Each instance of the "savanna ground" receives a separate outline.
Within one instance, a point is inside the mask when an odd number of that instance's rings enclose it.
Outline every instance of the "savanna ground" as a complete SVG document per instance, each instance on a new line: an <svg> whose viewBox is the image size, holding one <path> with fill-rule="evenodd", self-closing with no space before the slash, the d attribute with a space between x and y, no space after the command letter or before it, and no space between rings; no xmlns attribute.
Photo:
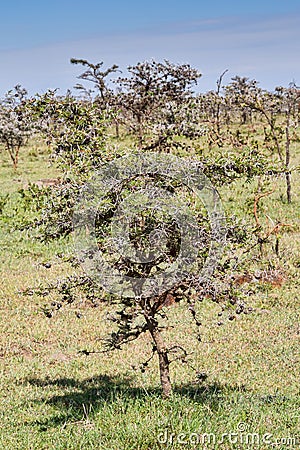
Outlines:
<svg viewBox="0 0 300 450"><path fill-rule="evenodd" d="M0 374L1 392L0 447L7 450L44 449L69 449L142 450L170 448L268 449L276 441L275 449L298 448L300 440L299 353L300 330L299 287L300 247L299 243L300 179L298 172L293 171L293 202L289 205L284 201L285 184L282 178L265 180L266 190L275 187L274 193L260 201L260 218L267 230L266 214L275 221L283 221L292 225L281 230L280 258L268 247L273 265L285 271L287 279L280 288L262 284L257 293L249 298L247 305L253 309L253 313L239 315L235 321L225 321L223 326L217 326L219 306L207 300L199 305L202 322L202 342L198 342L193 336L187 310L184 306L172 306L172 316L178 327L168 330L168 340L183 345L192 351L191 364L204 376L197 379L191 367L176 363L170 368L175 391L171 399L162 400L156 359L151 361L145 372L132 369L147 359L151 352L151 343L144 336L119 352L104 354L94 353L87 356L79 351L100 349L100 339L107 331L106 315L110 306L91 308L80 302L49 319L43 314L42 307L52 301L51 297L24 296L21 291L70 272L70 267L55 255L72 251L72 242L63 240L47 244L32 239L25 232L11 231L19 189L27 182L59 175L54 166L49 165L47 150L37 142L22 150L19 167L15 173L5 153L1 152L1 196L9 194L5 219L1 220ZM253 203L258 180L247 183L242 180L220 190L225 211L255 224L253 213ZM300 162L299 145L293 148L293 168ZM254 249L253 265L262 263L258 252ZM238 433L223 437L224 443L219 442L224 433ZM250 433L258 433L260 442L254 437Z"/></svg>

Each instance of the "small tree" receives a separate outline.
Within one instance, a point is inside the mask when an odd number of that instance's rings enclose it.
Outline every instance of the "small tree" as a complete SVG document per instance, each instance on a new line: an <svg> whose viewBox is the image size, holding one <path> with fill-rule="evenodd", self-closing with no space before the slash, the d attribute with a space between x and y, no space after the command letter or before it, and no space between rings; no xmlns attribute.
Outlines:
<svg viewBox="0 0 300 450"><path fill-rule="evenodd" d="M107 76L120 71L118 69L118 65L115 64L105 70L101 70L104 63L100 62L95 64L83 59L71 58L71 64L83 66L86 70L78 76L78 78L91 84L92 84L93 88L89 89L80 83L76 84L75 88L81 92L86 100L93 101L99 108L100 115L103 116L112 121L115 127L116 133L116 137L119 137L120 114L117 95L109 85L107 78Z"/></svg>
<svg viewBox="0 0 300 450"><path fill-rule="evenodd" d="M147 61L128 67L129 77L120 77L116 81L121 90L118 97L119 105L126 114L125 121L129 129L137 139L139 149L154 150L159 150L169 144L169 138L176 133L176 127L178 120L177 112L179 107L191 96L191 87L196 84L201 75L198 71L187 64L181 65L175 65L166 60L162 63L153 61ZM156 131L153 136L154 129Z"/></svg>
<svg viewBox="0 0 300 450"><path fill-rule="evenodd" d="M262 90L258 85L260 84L255 80L251 80L246 77L235 76L229 84L225 88L225 94L230 103L232 108L235 108L235 112L240 115L240 123L245 124L248 122L252 122L252 117L254 110L252 106L256 102L261 98Z"/></svg>
<svg viewBox="0 0 300 450"><path fill-rule="evenodd" d="M25 145L30 137L32 136L35 130L35 125L26 107L27 91L19 85L18 85L6 93L4 98L0 102L0 143L2 143L7 151L12 161L14 169L16 170L18 166L20 148Z"/></svg>
<svg viewBox="0 0 300 450"><path fill-rule="evenodd" d="M291 203L292 199L291 176L290 166L291 156L291 142L297 140L297 134L299 114L300 91L293 82L289 87L290 88L277 87L274 94L278 97L281 104L281 109L280 113L283 115L284 119L281 127L284 131L283 143L285 156L284 160L286 184L286 194L288 203ZM275 139L278 142L279 138Z"/></svg>
<svg viewBox="0 0 300 450"><path fill-rule="evenodd" d="M277 153L282 170L285 175L287 201L291 204L291 184L290 161L291 157L290 150L290 146L292 138L292 128L295 140L298 121L300 92L293 84L289 88L277 87L274 92L264 91L258 87L257 81L246 78L235 77L230 84L226 87L227 95L232 96L237 107L242 113L242 123L245 123L247 119L251 120L254 113L265 123L264 131L265 137L264 145Z"/></svg>
<svg viewBox="0 0 300 450"><path fill-rule="evenodd" d="M203 296L213 289L212 285L205 276L199 276L199 267L207 258L207 272L212 272L218 260L220 246L224 245L225 229L224 218L218 209L220 206L217 194L206 178L200 174L197 165L185 167L183 161L170 156L161 157L150 152L142 155L117 159L107 166L102 167L91 188L86 191L84 201L79 203L75 216L75 241L78 257L92 280L97 281L118 298L118 305L121 309L116 312L111 319L119 325L117 331L113 331L106 343L109 349L116 349L137 338L143 333L149 332L153 342L153 352L158 354L161 384L165 397L171 394L171 386L169 369L171 356L185 361L188 352L179 346L167 347L162 332L164 328L163 321L167 315L163 307L187 298L192 312L197 295ZM200 199L195 201L193 214L181 199L184 194L184 183L198 191L203 189L204 198L214 217L210 217L214 227L210 234L204 210L200 207ZM187 199L192 203L193 193L186 192ZM208 251L212 239L213 252ZM215 300L219 297L214 286Z"/></svg>
<svg viewBox="0 0 300 450"><path fill-rule="evenodd" d="M103 110L107 108L110 103L112 94L112 90L108 86L106 80L107 76L118 71L118 66L114 64L114 65L103 71L101 69L103 65L103 61L96 64L91 63L86 60L82 59L71 58L70 63L76 65L80 65L86 68L86 69L78 78L93 84L94 90L90 91L83 85L79 83L75 85L75 88L81 91L90 99L93 93L97 96Z"/></svg>
<svg viewBox="0 0 300 450"><path fill-rule="evenodd" d="M72 232L72 215L75 229L75 250L76 260L82 264L86 274L65 279L39 290L41 294L50 289L56 289L61 297L44 311L51 318L55 310L60 310L63 303L69 304L74 302L79 287L94 306L104 301L114 306L114 311L107 316L111 324L111 333L104 340L104 351L118 350L145 333L150 335L153 344L151 357L141 365L143 371L154 354L158 356L160 379L164 396L170 396L172 389L170 374L170 364L175 361L188 362L190 352L177 343L167 344L163 332L168 326L170 306L179 303L186 304L196 328L196 337L200 342L202 324L197 311L199 303L208 298L221 305L219 315L228 313L229 320L246 310L243 294L237 290L231 278L232 267L237 264L236 254L248 239L246 232L234 222L230 223L224 255L221 253L225 244L226 227L217 192L202 172L214 173L222 184L228 181L228 174L223 173L224 161L205 168L200 162L178 159L170 155L146 152L118 159L98 167L99 171L83 188L77 203L66 201L67 189L58 190L62 198L61 209L42 209L43 223L53 223L63 236ZM244 173L243 160L231 168L231 180ZM68 186L69 192L74 195L75 190ZM58 225L63 222L64 228L59 230ZM105 297L103 289L111 294ZM51 237L57 238L58 234L52 233Z"/></svg>

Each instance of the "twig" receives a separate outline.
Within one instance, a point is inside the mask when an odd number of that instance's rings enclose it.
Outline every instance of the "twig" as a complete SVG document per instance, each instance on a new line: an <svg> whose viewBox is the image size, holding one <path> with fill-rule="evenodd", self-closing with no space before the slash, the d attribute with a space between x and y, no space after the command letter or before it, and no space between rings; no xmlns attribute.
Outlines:
<svg viewBox="0 0 300 450"><path fill-rule="evenodd" d="M257 209L258 203L260 199L264 197L272 194L275 190L275 188L272 189L274 190L261 194L257 195L254 200L254 214L257 227L258 229L261 226L258 218Z"/></svg>

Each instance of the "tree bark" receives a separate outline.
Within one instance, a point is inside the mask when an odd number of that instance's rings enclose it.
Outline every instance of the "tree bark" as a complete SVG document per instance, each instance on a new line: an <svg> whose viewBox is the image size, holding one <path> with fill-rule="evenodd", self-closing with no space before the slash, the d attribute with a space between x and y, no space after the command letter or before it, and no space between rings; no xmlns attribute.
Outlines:
<svg viewBox="0 0 300 450"><path fill-rule="evenodd" d="M289 132L290 124L290 120L289 113L288 113L286 125L286 147L285 162L286 170L285 174L286 180L286 185L287 199L288 203L291 203L291 174L289 170L290 158L290 136Z"/></svg>
<svg viewBox="0 0 300 450"><path fill-rule="evenodd" d="M139 150L142 150L143 143L143 139L142 124L142 120L140 115L137 116L138 126L138 142Z"/></svg>
<svg viewBox="0 0 300 450"><path fill-rule="evenodd" d="M172 388L170 379L169 366L169 362L168 353L163 340L160 332L154 329L151 334L157 349L159 361L160 378L163 394L164 397L169 398L172 392Z"/></svg>
<svg viewBox="0 0 300 450"><path fill-rule="evenodd" d="M170 397L172 391L172 387L170 379L170 375L169 368L170 364L168 356L168 351L167 349L161 333L157 328L156 324L150 319L146 319L148 324L148 328L156 348L158 356L159 362L160 379L163 395L166 398Z"/></svg>
<svg viewBox="0 0 300 450"><path fill-rule="evenodd" d="M115 128L116 138L119 138L120 137L119 130L119 124L117 120L115 122Z"/></svg>
<svg viewBox="0 0 300 450"><path fill-rule="evenodd" d="M17 147L15 150L15 152L7 146L7 149L11 159L13 163L14 170L17 170L20 147Z"/></svg>

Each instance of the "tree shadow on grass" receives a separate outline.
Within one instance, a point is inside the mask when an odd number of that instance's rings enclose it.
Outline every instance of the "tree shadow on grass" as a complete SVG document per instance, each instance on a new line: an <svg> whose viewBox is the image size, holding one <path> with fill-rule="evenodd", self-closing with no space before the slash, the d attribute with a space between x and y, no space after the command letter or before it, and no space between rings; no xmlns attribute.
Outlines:
<svg viewBox="0 0 300 450"><path fill-rule="evenodd" d="M161 389L157 387L146 389L132 386L132 378L103 375L97 377L89 378L80 381L73 378L44 379L32 378L26 380L26 382L33 386L40 387L43 392L42 396L34 401L43 404L54 405L58 411L57 415L44 421L38 420L31 423L40 426L41 431L45 431L50 427L61 426L70 421L83 420L87 407L91 415L97 413L103 405L108 403L113 404L121 400L125 405L129 401L134 401L147 403L155 399L162 402ZM187 384L174 386L173 392L174 396L181 398L185 397L194 402L205 404L213 411L217 411L220 404L226 402L226 398L233 393L242 393L245 389L240 386L230 386L226 384L222 385L218 383L204 384ZM51 388L57 389L61 389L61 393L55 395L51 395ZM174 397L165 402L172 402ZM45 395L47 389L49 393Z"/></svg>

